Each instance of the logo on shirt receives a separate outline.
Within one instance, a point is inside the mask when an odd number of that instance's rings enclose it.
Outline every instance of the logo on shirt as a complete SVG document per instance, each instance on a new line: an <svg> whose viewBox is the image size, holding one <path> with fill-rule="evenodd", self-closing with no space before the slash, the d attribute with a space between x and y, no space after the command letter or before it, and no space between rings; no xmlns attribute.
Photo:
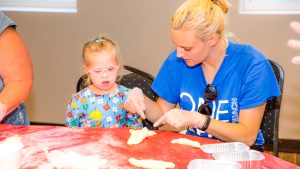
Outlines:
<svg viewBox="0 0 300 169"><path fill-rule="evenodd" d="M230 122L237 123L239 120L239 111L238 102L237 98L230 98L232 99L220 100L214 101L210 103L208 103L210 107L211 105L212 111L211 119L212 118L225 122ZM191 94L186 92L182 92L180 95L180 105L181 109L187 110L190 111L197 111L200 105L204 103L204 98L199 97L198 100L194 99L194 98ZM198 133L196 134L201 136L203 132L199 130L191 130L190 128L190 131ZM209 134L207 137L211 137Z"/></svg>

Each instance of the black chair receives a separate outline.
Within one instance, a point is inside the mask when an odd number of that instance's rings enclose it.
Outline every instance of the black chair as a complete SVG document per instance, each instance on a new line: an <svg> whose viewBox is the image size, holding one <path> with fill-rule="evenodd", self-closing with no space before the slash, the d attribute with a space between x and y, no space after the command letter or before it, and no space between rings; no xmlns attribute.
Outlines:
<svg viewBox="0 0 300 169"><path fill-rule="evenodd" d="M154 77L152 75L140 70L130 66L125 65L124 68L130 72L126 74L119 77L117 81L117 83L124 86L128 88L132 88L137 87L141 89L145 95L151 99L151 100L156 101L158 97L151 89L150 87L154 79ZM77 83L76 90L76 92L78 92L83 89L87 86L84 79L86 78L84 74L83 76L81 76ZM143 121L143 125L149 129L154 130L158 130L158 127L153 127L153 124L149 121L146 119L144 120Z"/></svg>
<svg viewBox="0 0 300 169"><path fill-rule="evenodd" d="M278 96L271 99L271 100L267 101L266 106L264 113L264 114L260 128L264 137L266 146L270 145L272 146L273 154L274 155L278 157L278 138L279 122L279 118L281 103L282 96ZM269 60L270 63L273 69L275 75L282 94L283 90L284 80L284 72L281 66L277 63L271 60Z"/></svg>

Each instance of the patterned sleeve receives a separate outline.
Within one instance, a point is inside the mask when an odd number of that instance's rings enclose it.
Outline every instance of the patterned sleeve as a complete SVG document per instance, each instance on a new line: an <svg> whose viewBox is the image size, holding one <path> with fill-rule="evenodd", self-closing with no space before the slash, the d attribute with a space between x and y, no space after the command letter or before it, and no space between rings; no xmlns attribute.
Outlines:
<svg viewBox="0 0 300 169"><path fill-rule="evenodd" d="M124 86L119 85L120 89L119 95L120 97L124 97L124 103L121 104L123 105L118 107L122 107L123 111L125 111L126 113L124 119L124 123L126 124L122 124L119 126L125 126L130 127L141 128L143 127L142 118L137 114L132 114L127 112L126 111L123 107L124 104L127 99L128 95L128 92L133 89L130 89Z"/></svg>
<svg viewBox="0 0 300 169"><path fill-rule="evenodd" d="M71 99L69 100L67 108L66 119L66 126L71 127L73 126L80 127L79 123L78 114L79 111L77 107L77 102L75 98L77 96L73 95Z"/></svg>
<svg viewBox="0 0 300 169"><path fill-rule="evenodd" d="M142 118L137 114L133 114L127 113L126 116L126 125L129 127L141 128L143 127Z"/></svg>

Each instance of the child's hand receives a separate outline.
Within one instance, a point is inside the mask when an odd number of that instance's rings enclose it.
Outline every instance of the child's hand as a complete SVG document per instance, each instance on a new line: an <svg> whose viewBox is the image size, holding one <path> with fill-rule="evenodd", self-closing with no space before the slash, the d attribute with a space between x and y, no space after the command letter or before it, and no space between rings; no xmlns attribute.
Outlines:
<svg viewBox="0 0 300 169"><path fill-rule="evenodd" d="M126 110L130 113L135 113L139 114L144 120L146 118L145 113L144 114L145 108L144 95L141 89L140 89L136 87L129 91L128 97L126 101L124 106Z"/></svg>
<svg viewBox="0 0 300 169"><path fill-rule="evenodd" d="M0 103L0 123L5 116L6 114L6 106L2 103Z"/></svg>

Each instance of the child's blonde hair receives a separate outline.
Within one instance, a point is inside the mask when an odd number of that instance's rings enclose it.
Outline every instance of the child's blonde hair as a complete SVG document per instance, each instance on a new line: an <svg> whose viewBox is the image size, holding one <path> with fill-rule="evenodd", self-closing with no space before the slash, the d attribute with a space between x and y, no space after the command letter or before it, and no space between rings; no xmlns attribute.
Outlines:
<svg viewBox="0 0 300 169"><path fill-rule="evenodd" d="M226 23L227 22L226 15L227 11L228 13L229 4L227 0L188 0L180 6L175 13L172 18L171 24L171 28L176 30L184 28L196 30L197 34L197 37L204 40L208 38L212 35L216 33L220 35L220 38L225 39L225 35L224 35Z"/></svg>
<svg viewBox="0 0 300 169"><path fill-rule="evenodd" d="M87 55L90 53L101 52L106 51L110 51L112 54L113 58L115 61L119 66L119 68L123 68L123 66L120 59L121 57L120 51L117 45L109 36L105 35L100 35L93 40L89 41L84 44L82 54L84 65L84 66L88 67L90 64L89 60L87 59ZM84 76L85 83L88 85L92 84L92 83L87 73Z"/></svg>

